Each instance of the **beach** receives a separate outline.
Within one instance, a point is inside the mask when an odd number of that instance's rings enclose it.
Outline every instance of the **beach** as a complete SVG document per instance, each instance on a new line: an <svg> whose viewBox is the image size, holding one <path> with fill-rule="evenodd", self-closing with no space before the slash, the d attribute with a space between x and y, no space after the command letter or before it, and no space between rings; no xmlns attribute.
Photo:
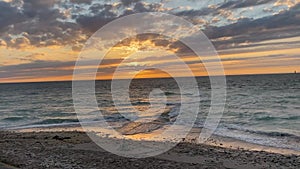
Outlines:
<svg viewBox="0 0 300 169"><path fill-rule="evenodd" d="M73 108L72 82L6 84L0 85L1 95L0 132L0 169L9 168L26 168L30 169L49 168L64 168L68 169L79 168L111 168L218 168L244 169L251 168L265 169L282 168L300 168L299 97L299 76L292 74L279 75L227 76L228 84L227 97L225 109L218 125L209 139L202 143L197 140L206 122L211 102L208 78L198 78L201 100L201 105L196 118L187 118L179 120L181 106L181 95L175 82L171 79L154 79L132 80L132 86L131 103L123 104L116 107L111 97L110 81L96 81L97 99L99 106L100 112L93 109L85 109L80 113ZM174 142L180 142L178 145L168 151L138 159L134 158L127 158L128 149L138 152L138 157L143 157L145 147L156 153L159 148L163 148ZM114 144L116 149L120 148L126 157L113 154L105 147L96 145L89 136L96 135L99 140L109 145ZM148 100L149 92L153 90L153 85L167 88L164 94L160 94L156 99ZM164 110L159 106L165 95L168 99ZM183 99L189 108L195 104ZM120 95L119 99L125 99L125 95ZM178 134L188 133L187 137ZM182 79L189 83L189 78ZM186 117L193 117L186 113ZM156 109L151 110L150 105ZM195 124L189 129L190 124ZM137 86L143 86L142 90ZM99 118L101 114L104 118ZM274 78L278 79L275 83Z"/></svg>
<svg viewBox="0 0 300 169"><path fill-rule="evenodd" d="M68 169L83 168L95 169L100 168L175 168L204 168L237 169L241 168L245 169L258 168L299 168L300 164L300 158L299 153L280 150L276 153L273 148L266 149L258 146L254 146L257 150L250 146L246 147L239 143L229 140L228 143L233 143L229 146L225 141L222 142L214 137L211 138L210 143L204 144L197 144L190 141L181 142L177 146L165 153L154 157L138 159L121 157L107 152L95 144L84 132L68 126L68 128L62 128L32 129L16 131L0 131L0 139L0 162L5 164L6 168L20 168L29 169L33 168L37 169L41 168L64 168ZM100 138L108 142L113 141L121 141L113 138ZM129 144L136 140L128 140Z"/></svg>
<svg viewBox="0 0 300 169"><path fill-rule="evenodd" d="M0 0L0 169L174 169L300 169L300 16L300 0L197 0L145 0Z"/></svg>

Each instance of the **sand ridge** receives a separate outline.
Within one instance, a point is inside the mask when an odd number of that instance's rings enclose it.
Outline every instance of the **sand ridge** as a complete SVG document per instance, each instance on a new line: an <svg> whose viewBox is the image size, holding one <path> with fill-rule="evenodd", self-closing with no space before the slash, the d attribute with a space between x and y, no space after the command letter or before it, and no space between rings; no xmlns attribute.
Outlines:
<svg viewBox="0 0 300 169"><path fill-rule="evenodd" d="M93 143L85 133L79 131L49 132L29 132L25 133L1 131L0 134L1 139L0 144L1 151L0 154L0 161L9 164L18 168L22 168L26 169L33 168L37 169L41 168L62 168L71 169L89 168L93 169L102 168L161 168L219 168L223 169L230 168L234 169L243 168L241 169L254 168L260 169L267 168L299 168L300 164L300 156L296 155L286 155L260 151L250 151L242 149L231 149L208 145L203 145L188 143L181 143L169 151L161 155L154 157L142 159L127 158L118 156L105 151ZM112 142L112 138L102 138Z"/></svg>

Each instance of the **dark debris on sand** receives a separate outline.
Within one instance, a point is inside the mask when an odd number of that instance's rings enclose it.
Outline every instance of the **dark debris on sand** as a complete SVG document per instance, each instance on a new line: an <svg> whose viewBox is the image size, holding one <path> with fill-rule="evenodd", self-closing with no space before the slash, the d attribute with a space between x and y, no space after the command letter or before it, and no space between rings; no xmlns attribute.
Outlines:
<svg viewBox="0 0 300 169"><path fill-rule="evenodd" d="M97 146L89 139L85 133L79 132L50 132L16 133L4 131L0 133L0 161L18 168L31 169L43 169L47 168L52 169L113 169L117 168L124 169L172 169L176 168L181 169L220 169L239 168L243 169L252 168L293 168L297 169L300 168L300 157L295 155L285 155L262 152L258 152L242 150L236 150L204 145L199 145L184 143L180 144L168 152L159 156L143 159L137 159L121 157L107 152Z"/></svg>

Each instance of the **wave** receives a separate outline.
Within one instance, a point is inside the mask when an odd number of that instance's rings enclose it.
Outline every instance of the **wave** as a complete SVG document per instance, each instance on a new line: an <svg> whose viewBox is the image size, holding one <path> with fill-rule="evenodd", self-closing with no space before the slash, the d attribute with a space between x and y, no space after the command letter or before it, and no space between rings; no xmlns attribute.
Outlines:
<svg viewBox="0 0 300 169"><path fill-rule="evenodd" d="M258 131L246 130L246 132L257 134L268 136L275 137L286 137L298 139L300 140L300 136L297 136L293 134L281 132L277 132L269 131L271 132L263 131Z"/></svg>
<svg viewBox="0 0 300 169"><path fill-rule="evenodd" d="M150 103L145 101L139 101L132 103L132 105L150 105Z"/></svg>
<svg viewBox="0 0 300 169"><path fill-rule="evenodd" d="M45 119L45 120L38 122L33 123L30 125L34 125L47 124L55 124L66 123L70 123L79 122L79 120L77 119Z"/></svg>
<svg viewBox="0 0 300 169"><path fill-rule="evenodd" d="M119 113L116 113L112 114L104 116L104 119L108 122L118 122L129 121L129 120L120 114ZM95 119L94 121L99 121L99 119Z"/></svg>
<svg viewBox="0 0 300 169"><path fill-rule="evenodd" d="M267 121L282 120L299 120L300 118L300 116L296 116L284 117L280 117L268 116L264 116L262 117L255 117L255 120L260 121Z"/></svg>
<svg viewBox="0 0 300 169"><path fill-rule="evenodd" d="M248 133L261 135L269 137L287 137L291 138L298 139L300 140L300 136L294 134L282 132L272 131L265 131L253 130L240 127L234 126L236 127L230 126L232 127L225 127L230 130L234 130L246 132Z"/></svg>
<svg viewBox="0 0 300 169"><path fill-rule="evenodd" d="M8 117L1 120L6 121L11 121L12 122L17 121L24 120L24 117Z"/></svg>
<svg viewBox="0 0 300 169"><path fill-rule="evenodd" d="M163 93L167 96L174 95L178 95L178 93L170 92L165 92Z"/></svg>
<svg viewBox="0 0 300 169"><path fill-rule="evenodd" d="M74 118L77 114L76 113L68 112L51 112L49 113L45 116L52 117L61 117L74 116Z"/></svg>

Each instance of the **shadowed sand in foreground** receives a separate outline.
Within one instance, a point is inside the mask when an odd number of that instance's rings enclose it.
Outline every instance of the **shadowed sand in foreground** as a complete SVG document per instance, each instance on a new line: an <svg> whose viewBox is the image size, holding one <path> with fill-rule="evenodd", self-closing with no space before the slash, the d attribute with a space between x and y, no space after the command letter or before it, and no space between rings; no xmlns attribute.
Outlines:
<svg viewBox="0 0 300 169"><path fill-rule="evenodd" d="M11 166L0 162L0 169L16 169L16 167Z"/></svg>
<svg viewBox="0 0 300 169"><path fill-rule="evenodd" d="M132 169L137 168L198 168L224 168L241 169L256 168L299 168L300 164L300 155L286 155L273 153L262 151L250 151L239 148L235 149L209 145L202 145L190 143L181 143L171 150L161 155L155 157L140 159L127 158L118 156L105 151L93 143L85 133L79 131L49 132L14 132L2 131L0 134L0 161L7 164L6 168L10 169L12 165L18 168L33 168L37 169L52 168L64 168L68 169L85 168L94 169L117 168L128 168ZM108 141L112 138L102 138ZM1 163L0 168L5 168Z"/></svg>

